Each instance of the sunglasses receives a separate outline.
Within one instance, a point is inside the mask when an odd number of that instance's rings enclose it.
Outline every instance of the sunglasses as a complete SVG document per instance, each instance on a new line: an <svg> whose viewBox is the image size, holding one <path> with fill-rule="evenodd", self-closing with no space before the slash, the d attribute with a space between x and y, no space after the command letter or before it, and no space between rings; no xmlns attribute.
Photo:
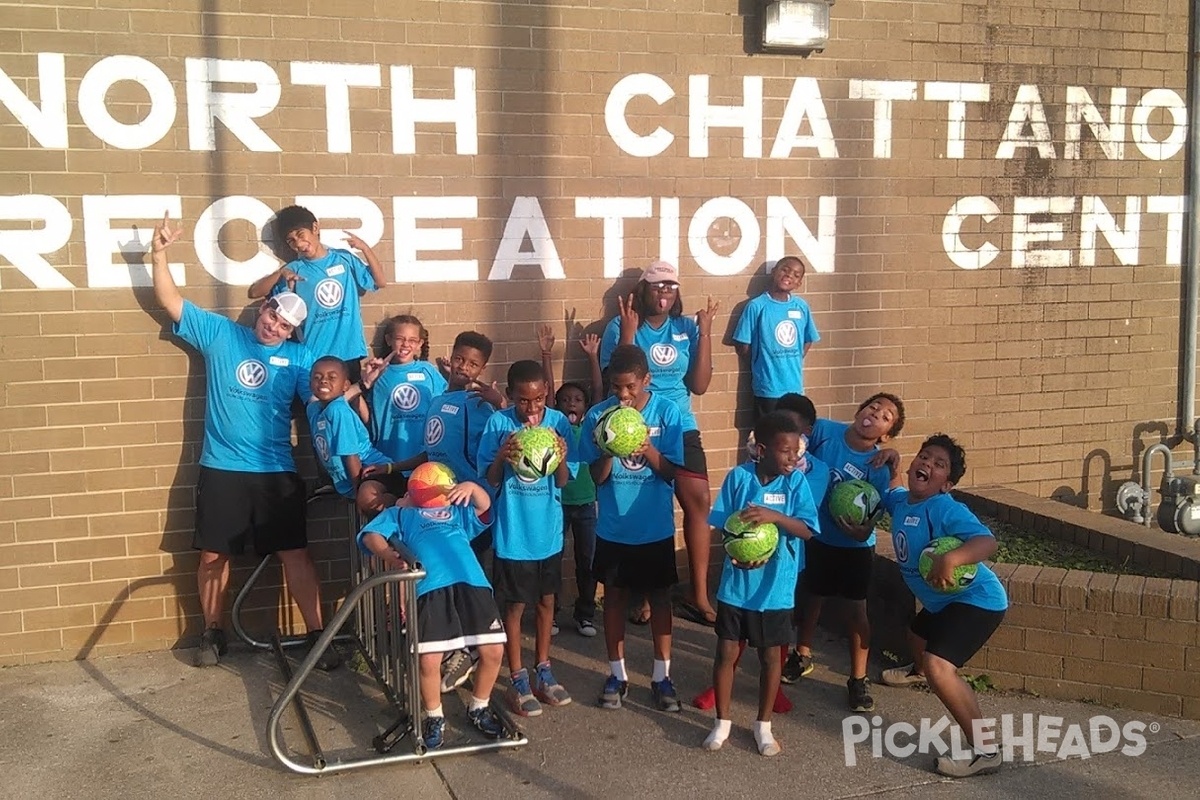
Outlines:
<svg viewBox="0 0 1200 800"><path fill-rule="evenodd" d="M648 286L656 291L677 290L679 285L678 283L667 281L661 281L659 282L649 283Z"/></svg>

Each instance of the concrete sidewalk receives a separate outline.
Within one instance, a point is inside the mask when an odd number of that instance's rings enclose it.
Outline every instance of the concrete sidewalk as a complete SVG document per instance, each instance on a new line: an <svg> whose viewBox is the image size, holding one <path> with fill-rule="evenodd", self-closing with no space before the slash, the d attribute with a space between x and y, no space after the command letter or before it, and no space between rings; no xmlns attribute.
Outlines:
<svg viewBox="0 0 1200 800"><path fill-rule="evenodd" d="M735 685L734 735L719 754L698 749L713 718L688 706L681 715L650 711L647 678L651 657L647 630L632 628L627 661L632 672L629 708L605 711L593 705L607 668L602 637L587 640L566 629L555 641L556 673L577 702L522 722L531 740L528 746L511 751L313 777L292 774L273 761L265 740L266 719L283 683L270 655L236 650L218 669L194 670L185 651L11 668L0 671L0 756L7 796L18 798L297 797L511 798L716 797L794 798L901 797L918 789L925 797L985 797L1124 798L1186 795L1200 787L1200 723L992 691L981 696L985 714L1057 716L1088 731L1088 719L1098 715L1146 723L1147 750L1135 758L1118 752L1060 761L1053 753L1037 752L1034 762L1008 764L999 774L951 782L932 772L932 756L872 758L869 744L858 745L856 766L847 766L841 731L846 708L844 643L830 639L817 643L818 668L799 686L786 688L797 709L775 719L773 729L785 751L771 760L758 756L749 730L756 693L757 662L749 657ZM321 745L332 763L341 755L370 753L371 737L392 721L372 682L346 669L315 675L304 693ZM672 673L687 700L707 683L714 640L712 631L678 620ZM873 687L881 724L944 716L938 699L923 690ZM446 699L453 737L465 736L460 702ZM294 751L305 752L298 728L290 723L286 734Z"/></svg>

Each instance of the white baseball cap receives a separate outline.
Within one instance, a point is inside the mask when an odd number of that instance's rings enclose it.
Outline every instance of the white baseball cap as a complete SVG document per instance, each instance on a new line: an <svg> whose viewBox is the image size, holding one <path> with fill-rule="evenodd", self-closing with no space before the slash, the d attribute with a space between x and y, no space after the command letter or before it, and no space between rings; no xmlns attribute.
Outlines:
<svg viewBox="0 0 1200 800"><path fill-rule="evenodd" d="M303 298L293 292L282 292L270 298L268 302L276 311L277 315L295 328L301 327L307 316L307 306Z"/></svg>

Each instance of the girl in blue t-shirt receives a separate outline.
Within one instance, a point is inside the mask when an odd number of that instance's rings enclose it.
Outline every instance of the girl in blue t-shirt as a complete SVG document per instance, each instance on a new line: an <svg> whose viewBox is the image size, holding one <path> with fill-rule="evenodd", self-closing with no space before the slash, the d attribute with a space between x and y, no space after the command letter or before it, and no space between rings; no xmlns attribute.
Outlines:
<svg viewBox="0 0 1200 800"><path fill-rule="evenodd" d="M647 355L651 378L649 389L658 397L674 402L682 415L684 430L684 458L674 483L674 493L683 511L683 526L689 561L692 589L693 616L701 623L715 624L716 614L708 595L708 570L711 541L707 522L711 501L706 459L696 419L691 408L690 397L707 392L713 373L711 338L712 322L720 303L709 298L705 308L692 317L683 316L678 269L666 261L656 261L645 269L635 290L626 298L619 298L620 312L606 327L601 343L601 365L606 368L617 344L634 344ZM640 623L648 616L647 608L642 608Z"/></svg>
<svg viewBox="0 0 1200 800"><path fill-rule="evenodd" d="M898 564L905 582L922 605L909 630L909 644L915 660L912 664L883 672L884 684L901 686L927 683L958 724L974 749L962 756L950 755L937 758L936 771L953 778L995 771L1002 763L993 731L975 730L975 722L982 718L978 700L971 687L957 672L988 640L1001 623L1008 603L1002 583L982 561L993 557L998 546L993 535L964 504L954 499L949 493L966 472L964 449L944 433L927 438L907 471L908 490L895 488L884 497L884 504L892 519L891 533ZM920 576L919 563L922 552L933 539L952 536L964 542L956 549L934 557L926 579ZM953 592L955 568L978 563L976 577L968 586Z"/></svg>

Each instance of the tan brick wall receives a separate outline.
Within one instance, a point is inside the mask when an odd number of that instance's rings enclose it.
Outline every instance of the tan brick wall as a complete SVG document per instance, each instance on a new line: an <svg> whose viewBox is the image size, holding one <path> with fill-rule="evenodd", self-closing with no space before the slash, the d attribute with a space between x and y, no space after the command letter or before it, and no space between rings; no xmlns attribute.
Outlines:
<svg viewBox="0 0 1200 800"><path fill-rule="evenodd" d="M602 222L576 217L575 197L653 197L653 219L626 219L623 266L635 269L659 254L660 198L678 198L685 307L693 312L709 294L722 300L722 329L735 305L762 290L768 196L786 197L816 236L821 196L837 198L834 273L810 272L804 288L824 337L809 359L806 383L822 414L845 419L864 396L882 387L906 398L910 422L898 445L907 455L929 431L952 431L970 450L969 484L1004 484L1041 496L1065 492L1098 509L1131 473L1136 452L1174 430L1179 268L1167 263L1168 215L1147 212L1151 197L1181 195L1182 154L1152 161L1133 143L1133 109L1154 88L1184 93L1186 46L1183 0L1095 4L1071 0L1037 8L1008 3L841 1L834 6L833 43L812 58L744 54L744 21L734 0L520 4L493 2L346 2L319 7L254 0L208 3L147 1L92 9L70 4L0 2L0 71L39 107L38 54L64 53L67 147L41 145L6 107L0 107L0 197L38 194L62 205L72 225L67 241L44 256L70 288L42 288L16 265L10 243L0 253L0 366L5 374L0 436L0 664L168 646L195 629L191 495L201 435L200 361L167 334L147 288L90 288L84 210L86 195L178 195L185 227L186 297L235 317L245 309L244 287L220 283L199 265L193 249L195 220L217 198L244 194L276 209L306 195L363 196L378 207L384 223L378 254L389 266L397 257L393 197L477 197L478 218L420 225L463 228L462 253L423 253L424 258L478 258L480 281L396 284L365 300L365 325L410 309L430 326L435 354L463 327L480 327L497 341L492 378L514 359L535 354L534 322L554 321L563 351L565 317L588 325L606 315ZM278 106L254 120L281 151L255 153L218 121L215 152L190 149L185 59L261 60L281 83ZM138 56L166 77L175 92L175 120L159 141L129 150L102 142L80 110L80 84L99 61L113 55ZM393 153L392 65L412 65L417 97L450 97L456 66L475 70L479 152L459 155L451 125L418 124L415 156ZM689 251L688 223L705 201L727 195L747 204L765 237L734 275L707 275ZM712 104L741 103L744 76L763 76L763 158L744 158L741 130L713 128L707 158L689 158L689 75L708 75ZM517 266L511 281L485 281L515 199L536 196L565 271L565 280L543 280L535 267ZM712 389L697 405L716 478L734 461L749 386L730 347L718 347ZM324 89L294 83L290 64L302 61L379 66L380 87L350 89L351 153L327 153ZM676 137L661 154L644 159L622 152L605 127L605 103L616 82L638 71L658 75L675 94L660 106L643 96L629 102L629 126L643 136L661 125ZM1021 198L1074 198L1074 211L1030 221L1059 223L1071 266L1013 266L1013 210ZM839 151L837 159L800 146L787 158L768 157L797 78L816 79ZM1107 116L1111 89L1127 90L1123 159L1109 159L1084 125L1080 159L1064 159L1069 86L1084 87ZM1142 198L1137 265L1124 266L1098 235L1093 266L1080 266L1081 210L1084 197L1099 197L1123 227L1126 197ZM1056 158L1022 147L1011 160L995 158L1021 85L1038 87ZM956 267L943 245L943 225L954 202L979 194L1000 208L994 221L969 216L961 227L965 247L993 242L1001 251L987 267ZM850 97L853 81L913 81L918 100L893 102L891 158L873 158L874 102ZM947 157L947 102L924 99L934 81L986 84L991 101L967 104L963 158ZM140 123L155 105L137 84L123 80L111 86L103 105L118 124ZM235 220L220 235L228 256L248 260L257 250L252 224ZM332 510L312 525L321 555L340 559L345 533ZM737 226L720 219L699 235L723 256L737 247ZM1161 141L1172 128L1161 108L1149 115L1148 134ZM41 230L40 221L0 220L0 244L5 232ZM584 365L571 343L568 372L581 378ZM346 574L339 559L322 566L331 581ZM150 218L114 222L148 230Z"/></svg>

